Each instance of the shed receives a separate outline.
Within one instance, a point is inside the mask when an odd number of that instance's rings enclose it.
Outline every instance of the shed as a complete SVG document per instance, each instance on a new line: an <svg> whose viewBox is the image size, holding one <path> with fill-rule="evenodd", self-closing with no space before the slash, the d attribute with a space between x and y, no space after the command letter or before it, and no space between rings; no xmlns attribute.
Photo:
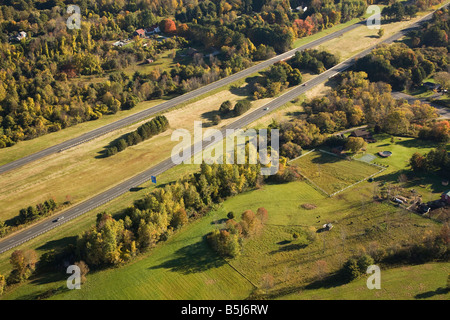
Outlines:
<svg viewBox="0 0 450 320"><path fill-rule="evenodd" d="M446 192L444 192L441 196L441 200L445 202L446 204L450 204L450 190Z"/></svg>

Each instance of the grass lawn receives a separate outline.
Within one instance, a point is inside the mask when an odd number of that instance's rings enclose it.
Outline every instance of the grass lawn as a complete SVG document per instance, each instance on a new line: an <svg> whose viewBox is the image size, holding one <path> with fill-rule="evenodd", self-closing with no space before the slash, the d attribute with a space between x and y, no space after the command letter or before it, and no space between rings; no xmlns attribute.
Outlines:
<svg viewBox="0 0 450 320"><path fill-rule="evenodd" d="M329 194L331 194L340 190L379 172L381 168L358 161L348 160L319 151L313 151L291 162L291 164L298 166L301 173L322 189Z"/></svg>
<svg viewBox="0 0 450 320"><path fill-rule="evenodd" d="M282 299L294 299L292 300L304 299L325 300L330 299L353 300L409 300L411 299L450 300L450 291L445 290L448 273L450 273L450 263L429 263L421 265L399 267L393 269L381 270L381 290L369 290L366 285L367 278L363 277L348 284L317 289L303 289L298 292L282 297Z"/></svg>

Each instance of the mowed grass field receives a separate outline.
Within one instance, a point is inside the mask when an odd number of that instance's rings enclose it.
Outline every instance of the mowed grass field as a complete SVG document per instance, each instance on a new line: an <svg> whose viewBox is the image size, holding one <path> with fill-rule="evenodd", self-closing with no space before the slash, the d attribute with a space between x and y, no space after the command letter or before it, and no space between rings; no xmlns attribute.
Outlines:
<svg viewBox="0 0 450 320"><path fill-rule="evenodd" d="M303 175L329 194L331 194L340 190L379 172L382 168L377 167L360 161L349 160L323 152L316 150L315 151L308 153L293 161L290 164L297 166L302 175Z"/></svg>
<svg viewBox="0 0 450 320"><path fill-rule="evenodd" d="M323 288L311 290L300 290L295 293L282 297L285 300L310 300L327 300L331 299L350 300L409 300L413 299L422 300L450 300L450 291L445 290L448 275L450 272L450 263L429 263L421 265L407 266L384 270L381 270L381 290L368 290L366 284L367 278L363 277L353 282L339 286L332 286L328 288Z"/></svg>
<svg viewBox="0 0 450 320"><path fill-rule="evenodd" d="M270 298L283 298L299 292L305 292L305 287L321 277L338 270L348 257L377 248L384 248L420 240L425 230L439 230L440 224L386 204L372 202L373 184L364 182L332 198L323 196L305 181L299 181L283 184L266 184L262 188L241 194L225 201L219 208L177 232L167 241L127 265L88 274L86 283L81 290L64 290L49 298L54 299L243 299L254 294ZM229 211L233 211L239 220L240 214L247 209L256 210L260 207L266 207L270 218L261 233L252 238L245 240L242 254L238 258L225 261L209 249L204 237L215 228L220 228L223 221ZM35 299L49 290L64 287L67 275L61 272L45 274L7 292L2 299ZM420 287L409 291L415 295L434 290L436 281L425 272ZM53 234L43 248L47 248L61 241L68 241L73 234L68 227L57 234ZM334 228L328 232L316 232L325 223L333 222ZM316 234L315 240L309 244L305 236L307 232ZM314 210L306 210L301 206L307 203L316 205ZM6 270L7 256L3 255L1 269ZM300 239L293 241L293 232L300 233ZM397 287L400 291L404 283L400 281ZM182 173L173 171L172 178ZM92 225L95 216L91 215ZM267 283L266 278L274 279Z"/></svg>

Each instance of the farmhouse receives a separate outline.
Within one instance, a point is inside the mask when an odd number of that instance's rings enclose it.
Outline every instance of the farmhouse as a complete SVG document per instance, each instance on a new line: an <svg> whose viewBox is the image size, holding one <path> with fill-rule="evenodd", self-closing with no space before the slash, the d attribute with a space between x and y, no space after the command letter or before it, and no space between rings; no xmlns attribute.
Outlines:
<svg viewBox="0 0 450 320"><path fill-rule="evenodd" d="M441 196L441 200L445 202L446 204L450 204L450 190L446 192L444 192Z"/></svg>
<svg viewBox="0 0 450 320"><path fill-rule="evenodd" d="M372 133L367 130L363 129L357 129L350 134L350 137L358 137L362 138L367 142L375 142L375 140L372 135Z"/></svg>
<svg viewBox="0 0 450 320"><path fill-rule="evenodd" d="M133 36L138 36L142 38L146 37L145 36L145 30L143 29L137 29L133 34Z"/></svg>

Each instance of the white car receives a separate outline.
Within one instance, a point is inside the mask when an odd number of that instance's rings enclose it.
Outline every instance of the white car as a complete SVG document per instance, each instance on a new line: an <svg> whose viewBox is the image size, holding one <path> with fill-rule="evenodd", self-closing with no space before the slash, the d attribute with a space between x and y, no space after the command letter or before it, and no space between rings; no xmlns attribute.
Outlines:
<svg viewBox="0 0 450 320"><path fill-rule="evenodd" d="M269 107L265 107L267 108L264 108L264 110L269 110Z"/></svg>

